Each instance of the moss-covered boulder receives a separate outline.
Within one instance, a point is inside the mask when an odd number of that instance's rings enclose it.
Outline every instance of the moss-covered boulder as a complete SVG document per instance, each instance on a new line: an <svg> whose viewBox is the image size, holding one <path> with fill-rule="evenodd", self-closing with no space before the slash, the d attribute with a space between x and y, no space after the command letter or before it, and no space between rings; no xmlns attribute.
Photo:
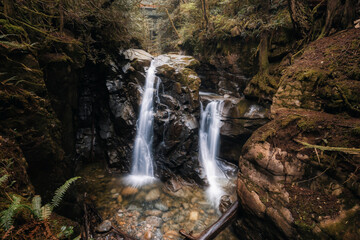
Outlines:
<svg viewBox="0 0 360 240"><path fill-rule="evenodd" d="M360 222L359 209L360 184L357 169L359 161L358 154L352 154L346 150L360 146L360 140L355 133L360 123L359 119L341 117L334 115L307 110L282 110L276 118L256 131L244 146L242 155L239 162L238 191L241 209L241 219L237 223L239 233L244 237L249 236L253 239L331 239L357 238L360 233L357 226Z"/></svg>
<svg viewBox="0 0 360 240"><path fill-rule="evenodd" d="M275 113L278 109L285 108L297 108L309 109L319 111L323 110L329 113L347 113L352 116L360 116L360 98L358 93L360 92L360 53L358 50L360 46L360 29L352 29L340 32L333 36L324 38L311 43L304 51L303 55L295 60L294 64L287 68L281 78L279 89L273 99L272 111Z"/></svg>
<svg viewBox="0 0 360 240"><path fill-rule="evenodd" d="M252 239L357 239L360 235L358 226L360 222L359 207L360 185L358 169L359 161L359 107L360 102L358 96L360 84L357 74L360 56L358 49L360 30L352 29L340 32L332 36L315 41L305 48L302 56L295 60L292 65L284 68L271 108L271 112L273 120L257 130L246 143L239 161L238 194L242 208L237 227L241 236Z"/></svg>

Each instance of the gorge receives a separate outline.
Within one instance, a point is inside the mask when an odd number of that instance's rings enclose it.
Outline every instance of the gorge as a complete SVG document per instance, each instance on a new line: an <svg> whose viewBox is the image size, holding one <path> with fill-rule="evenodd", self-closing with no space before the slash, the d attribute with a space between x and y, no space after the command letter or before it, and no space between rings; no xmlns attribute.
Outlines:
<svg viewBox="0 0 360 240"><path fill-rule="evenodd" d="M360 131L360 2L356 0L276 0L272 1L184 0L146 0L141 1L111 0L8 1L1 0L0 8L0 238L6 239L184 239L184 233L189 233L187 239L358 239L360 235L360 185L359 181ZM205 236L206 229L214 226L221 230L212 236ZM230 213L231 207L236 205L237 210ZM219 222L220 216L231 216ZM221 224L229 226L223 230Z"/></svg>

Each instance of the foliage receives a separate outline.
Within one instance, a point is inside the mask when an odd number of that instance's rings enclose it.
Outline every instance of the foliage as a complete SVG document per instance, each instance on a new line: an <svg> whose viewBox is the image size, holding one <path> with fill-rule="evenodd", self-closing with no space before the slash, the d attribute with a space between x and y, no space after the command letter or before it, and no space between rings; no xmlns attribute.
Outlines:
<svg viewBox="0 0 360 240"><path fill-rule="evenodd" d="M33 197L31 205L21 204L21 197L14 195L12 197L12 202L9 207L9 208L5 210L0 213L0 226L6 230L10 229L14 222L14 217L17 212L25 209L30 210L31 214L39 221L48 220L54 208L58 206L62 200L66 192L69 188L71 184L81 177L75 177L68 180L61 186L56 190L52 200L50 204L41 205L41 196L37 195Z"/></svg>
<svg viewBox="0 0 360 240"><path fill-rule="evenodd" d="M257 0L247 1L211 0L207 0L207 11L209 22L208 29L204 23L201 2L196 0L180 1L167 0L159 5L168 8L170 12L173 20L181 37L180 41L173 41L177 37L172 33L170 25L165 18L161 28L161 42L165 44L173 43L173 47L164 47L175 50L178 46L179 42L183 47L191 49L193 54L201 54L201 49L218 49L222 47L222 42L239 37L243 38L250 37L258 37L262 32L266 31L273 32L282 27L292 27L286 0L266 1L261 1Z"/></svg>
<svg viewBox="0 0 360 240"><path fill-rule="evenodd" d="M0 35L7 38L1 39L0 46L11 47L13 46L18 47L35 42L44 44L39 44L38 47L58 47L58 43L72 44L81 42L90 60L96 61L100 53L94 49L97 48L110 46L119 47L127 47L133 42L137 43L141 42L142 30L143 24L138 24L141 19L139 15L139 1L125 0L58 0L54 1L32 0L24 1L21 0L5 1L3 8L0 4Z"/></svg>
<svg viewBox="0 0 360 240"><path fill-rule="evenodd" d="M14 216L15 214L21 206L20 203L21 199L19 196L15 196L15 194L12 198L12 202L8 208L0 213L0 227L1 227L7 230L13 225L14 221Z"/></svg>

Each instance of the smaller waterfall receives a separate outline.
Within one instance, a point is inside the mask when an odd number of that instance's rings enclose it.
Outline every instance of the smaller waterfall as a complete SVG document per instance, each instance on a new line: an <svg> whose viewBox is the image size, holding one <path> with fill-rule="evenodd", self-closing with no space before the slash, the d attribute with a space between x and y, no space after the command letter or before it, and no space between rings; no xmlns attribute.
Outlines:
<svg viewBox="0 0 360 240"><path fill-rule="evenodd" d="M209 183L209 187L207 190L207 194L209 199L214 205L218 206L221 197L224 193L221 186L221 180L226 178L226 176L220 168L217 159L219 149L220 145L220 133L221 121L220 116L222 105L222 101L217 100L209 102L204 111L201 103L201 122L199 134L199 155L200 163L203 168L205 172L206 177Z"/></svg>
<svg viewBox="0 0 360 240"><path fill-rule="evenodd" d="M154 91L156 91L156 95L158 99L157 91L154 87L156 76L156 69L155 60L152 60L151 64L147 72L145 86L139 114L139 118L137 122L137 132L134 145L132 166L131 173L125 180L128 184L135 186L140 186L155 181L154 170L152 152L153 129L154 111ZM160 81L158 81L157 88L159 87Z"/></svg>

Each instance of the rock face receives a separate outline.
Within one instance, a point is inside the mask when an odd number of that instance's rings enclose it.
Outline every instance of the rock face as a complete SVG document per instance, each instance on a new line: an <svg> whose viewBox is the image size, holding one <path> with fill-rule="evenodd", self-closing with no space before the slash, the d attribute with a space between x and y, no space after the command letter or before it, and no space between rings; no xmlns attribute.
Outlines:
<svg viewBox="0 0 360 240"><path fill-rule="evenodd" d="M20 184L27 184L32 188L30 181L38 191L43 196L57 188L59 183L64 181L71 176L71 171L69 167L71 163L66 157L62 146L62 139L64 131L53 107L44 79L44 73L39 63L39 56L30 50L18 46L10 47L0 46L0 72L5 73L1 75L0 94L0 135L7 139L8 145L12 145L21 150L21 154L15 156L13 165L21 174L17 177L11 178ZM1 163L6 167L10 162L6 163L2 162L6 160L6 156L2 156ZM11 154L11 146L7 146L9 150ZM25 166L29 166L26 173ZM1 149L7 145L2 144ZM13 157L9 157L9 161ZM13 171L8 169L9 172Z"/></svg>
<svg viewBox="0 0 360 240"><path fill-rule="evenodd" d="M105 65L102 74L106 76L106 87L94 84L96 88L91 84L98 82L99 74L90 74L80 96L80 123L81 127L78 132L77 153L86 158L104 157L112 167L116 168L123 172L129 172L131 164L133 143L136 131L136 123L146 76L146 71L153 57L143 50L131 49L119 54L119 58L114 58ZM198 179L197 142L199 110L199 95L200 79L194 70L199 64L193 57L172 54L157 56L157 79L155 84L159 91L155 98L154 133L153 143L155 164L157 174L166 180L177 173L185 179Z"/></svg>
<svg viewBox="0 0 360 240"><path fill-rule="evenodd" d="M204 106L210 101L215 100L222 101L221 116L222 125L220 129L220 145L219 158L235 164L237 164L241 153L241 149L247 140L255 130L269 121L269 110L251 101L241 98L232 97L228 95L222 96L210 93L201 92L201 100Z"/></svg>
<svg viewBox="0 0 360 240"><path fill-rule="evenodd" d="M271 112L273 120L257 130L246 143L239 161L238 187L237 191L242 209L240 218L237 222L238 233L245 239L332 239L358 238L360 185L357 170L359 155L351 150L360 146L359 134L360 120L354 117L358 116L359 97L354 92L359 92L360 84L358 74L360 56L358 51L360 31L354 29L341 32L333 36L316 41L305 50L303 56L284 71L280 86L274 97Z"/></svg>

